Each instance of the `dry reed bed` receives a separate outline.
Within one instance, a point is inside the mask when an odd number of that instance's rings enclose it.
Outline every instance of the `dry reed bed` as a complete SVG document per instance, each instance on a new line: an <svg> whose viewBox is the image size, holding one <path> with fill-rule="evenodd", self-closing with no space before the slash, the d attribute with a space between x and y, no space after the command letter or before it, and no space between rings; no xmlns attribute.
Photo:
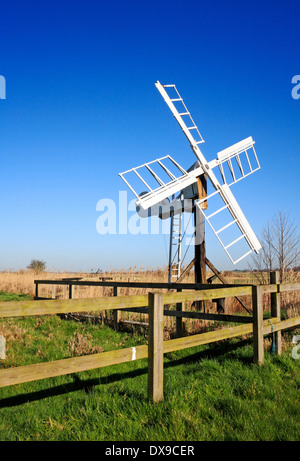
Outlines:
<svg viewBox="0 0 300 461"><path fill-rule="evenodd" d="M83 280L99 281L104 277L106 278L111 277L113 281L134 282L168 282L168 273L167 268L149 269L143 269L138 270L134 267L125 270L123 269L97 274L93 274L81 272L76 273L60 272L46 272L36 273L30 270L8 271L4 271L0 272L0 291L24 294L35 295L35 287L34 280L51 280L76 277L80 277ZM73 286L73 298L89 298L103 296L108 296L113 294L113 289L110 287L95 287ZM256 280L251 273L233 273L223 272L231 283L240 283L247 284L256 283ZM121 288L121 295L147 294L148 289L128 288ZM52 285L39 285L39 295L43 297L52 297ZM183 281L186 282L194 283L194 273L191 271ZM56 295L59 297L64 297L64 286L60 285L56 291ZM207 277L213 275L208 272Z"/></svg>
<svg viewBox="0 0 300 461"><path fill-rule="evenodd" d="M0 291L24 294L35 295L35 287L34 280L51 280L75 277L79 277L83 280L100 281L103 277L110 278L114 281L159 282L167 282L168 277L167 268L138 270L134 267L127 270L117 270L100 274L74 273L60 272L62 273L43 272L38 274L30 270L8 271L0 271ZM72 298L93 298L113 295L113 287L73 286ZM260 275L249 272L222 272L230 283L236 283L251 284L260 282L269 283L265 274ZM292 317L300 314L300 292L287 292L282 294L282 308L285 312L286 317ZM211 326L211 322L199 320L185 319L185 327L187 332L194 332L207 331ZM226 314L241 313L247 313L235 298L227 298L225 308ZM147 323L147 316L140 314L135 314L122 312L120 317L124 320L133 320ZM147 294L149 289L142 288L126 288L120 288L120 295ZM39 296L51 298L54 294L54 285L39 285ZM175 331L175 319L168 316L165 320L166 336L171 336ZM55 298L68 298L67 285L56 285L55 292ZM300 272L291 271L287 274L286 281L293 282L300 282ZM216 305L210 301L205 301L205 312L216 312ZM264 295L264 310L270 310L270 295ZM251 311L251 296L244 296L243 301L247 308ZM190 272L184 281L194 283L194 273ZM185 306L185 310L195 310L191 304ZM109 311L103 320L112 320Z"/></svg>

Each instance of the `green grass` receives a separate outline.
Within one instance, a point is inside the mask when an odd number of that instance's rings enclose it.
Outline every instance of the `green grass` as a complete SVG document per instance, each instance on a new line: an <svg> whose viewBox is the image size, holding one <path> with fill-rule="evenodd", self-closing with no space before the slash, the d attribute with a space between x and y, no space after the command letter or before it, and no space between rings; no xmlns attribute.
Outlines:
<svg viewBox="0 0 300 461"><path fill-rule="evenodd" d="M11 293L0 291L0 301L12 301L27 300L31 299L31 296L26 294L21 294Z"/></svg>
<svg viewBox="0 0 300 461"><path fill-rule="evenodd" d="M139 441L287 440L299 440L300 426L299 388L300 382L300 361L292 358L290 348L279 357L267 351L263 368L253 364L253 350L251 344L236 339L212 345L193 348L166 355L164 361L164 401L153 405L147 398L147 359L76 374L47 379L0 389L0 440L5 441L17 440L48 441L70 440ZM146 343L143 335L130 332L115 332L109 326L61 319L57 316L41 316L0 320L0 333L6 331L7 343L7 359L1 366L9 367L70 357L75 354L110 350Z"/></svg>

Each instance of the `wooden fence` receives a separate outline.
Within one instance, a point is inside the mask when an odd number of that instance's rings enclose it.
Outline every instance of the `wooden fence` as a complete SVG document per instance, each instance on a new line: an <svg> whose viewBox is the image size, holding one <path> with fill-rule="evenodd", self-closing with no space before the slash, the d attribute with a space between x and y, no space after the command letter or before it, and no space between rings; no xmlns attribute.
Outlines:
<svg viewBox="0 0 300 461"><path fill-rule="evenodd" d="M280 304L280 294L289 291L300 290L300 283L278 284L278 273L273 273L270 285L251 286L245 285L220 287L213 285L208 288L195 291L180 291L173 293L151 292L147 295L119 296L88 299L75 299L4 302L0 302L0 318L24 316L62 314L67 313L141 308L144 312L149 314L149 338L148 345L144 345L106 352L43 363L4 369L0 370L0 387L23 383L67 374L74 373L144 358L148 358L148 397L156 402L163 399L163 355L170 352L227 339L248 334L253 334L253 349L255 362L262 366L264 359L263 336L273 333L276 337L276 353L281 354L281 331L290 328L300 325L300 316L281 321ZM244 296L252 295L252 302L253 314L245 316L167 310L163 306L213 299ZM163 340L163 315L173 315L177 317L203 318L211 320L239 323L241 324L200 334L172 339L167 341ZM270 294L271 300L271 318L264 320L262 298L265 293ZM184 289L183 283L179 289Z"/></svg>
<svg viewBox="0 0 300 461"><path fill-rule="evenodd" d="M77 286L86 287L109 287L113 288L113 296L119 296L121 288L131 289L134 288L150 290L164 289L164 290L181 292L183 290L196 290L213 289L236 286L240 285L227 284L222 276L222 284L216 284L207 283L205 284L195 283L143 282L129 282L108 280L108 277L103 277L101 281L87 281L77 277L75 278L67 278L51 280L35 280L35 300L56 299L57 293L57 286L64 286L64 291L63 295L65 299L73 299L74 292L73 288ZM183 335L183 316L178 312L183 310L184 303L177 303L176 308L177 314L172 311L165 311L164 315L169 316L176 317L176 336L179 337ZM52 285L52 298L41 297L39 291L40 285ZM148 313L146 307L133 307L129 308L124 308L123 311L138 313ZM191 312L185 314L184 317L189 318L206 320L205 314ZM113 324L115 329L118 330L120 321L118 309L113 309ZM239 296L234 296L248 314L252 314L251 313ZM122 320L122 322L131 324L148 325L144 323L135 321ZM212 301L218 303L220 301L224 304L225 298L216 299L212 298ZM93 317L84 313L83 317ZM215 320L220 320L219 316L215 316ZM208 320L213 320L211 316ZM221 319L225 321L225 317ZM204 302L201 303L205 306Z"/></svg>

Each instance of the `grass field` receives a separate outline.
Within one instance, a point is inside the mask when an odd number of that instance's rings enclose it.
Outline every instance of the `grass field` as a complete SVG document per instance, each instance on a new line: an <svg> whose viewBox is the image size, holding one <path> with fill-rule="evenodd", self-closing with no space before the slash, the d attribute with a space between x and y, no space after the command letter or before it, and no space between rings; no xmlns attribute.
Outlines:
<svg viewBox="0 0 300 461"><path fill-rule="evenodd" d="M147 360L141 360L101 369L23 384L0 389L0 440L5 441L17 440L46 441L70 440L137 441L287 440L299 440L300 430L300 409L299 398L300 376L300 360L293 359L291 353L291 340L296 331L285 334L284 351L280 357L270 353L270 339L265 340L265 364L262 368L254 365L252 343L238 339L180 351L166 355L164 361L164 401L154 406L147 398ZM147 343L147 331L143 334L130 329L117 332L106 325L62 319L58 316L41 316L0 320L0 333L7 338L7 360L2 363L2 367L17 366L139 345ZM0 300L16 299L16 295L1 292Z"/></svg>

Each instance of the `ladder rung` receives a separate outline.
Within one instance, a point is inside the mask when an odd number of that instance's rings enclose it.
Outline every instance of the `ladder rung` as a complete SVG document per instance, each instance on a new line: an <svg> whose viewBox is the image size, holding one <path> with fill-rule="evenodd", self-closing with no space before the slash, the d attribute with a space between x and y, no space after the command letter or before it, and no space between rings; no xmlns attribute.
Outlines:
<svg viewBox="0 0 300 461"><path fill-rule="evenodd" d="M236 264L237 263L252 252L253 250L252 249L246 253L240 257L240 258L233 262Z"/></svg>
<svg viewBox="0 0 300 461"><path fill-rule="evenodd" d="M190 130L197 129L197 126L192 126L194 127L189 127L186 129Z"/></svg>
<svg viewBox="0 0 300 461"><path fill-rule="evenodd" d="M229 204L228 204L224 206L219 209L208 216L207 215L207 220L208 220L213 216L220 212L229 207Z"/></svg>
<svg viewBox="0 0 300 461"><path fill-rule="evenodd" d="M242 234L241 236L226 246L225 245L225 249L226 249L233 245L240 240L245 237L245 234Z"/></svg>
<svg viewBox="0 0 300 461"><path fill-rule="evenodd" d="M179 113L180 116L189 115L191 114L189 112L185 112L183 113Z"/></svg>
<svg viewBox="0 0 300 461"><path fill-rule="evenodd" d="M173 102L176 101L183 101L182 98L176 98L175 99L171 99L169 100Z"/></svg>
<svg viewBox="0 0 300 461"><path fill-rule="evenodd" d="M161 86L165 87L163 88L168 87L175 87L175 84L166 84Z"/></svg>
<svg viewBox="0 0 300 461"><path fill-rule="evenodd" d="M221 232L233 224L237 222L237 219L236 219L232 221L217 231L216 230L216 234L220 233Z"/></svg>

